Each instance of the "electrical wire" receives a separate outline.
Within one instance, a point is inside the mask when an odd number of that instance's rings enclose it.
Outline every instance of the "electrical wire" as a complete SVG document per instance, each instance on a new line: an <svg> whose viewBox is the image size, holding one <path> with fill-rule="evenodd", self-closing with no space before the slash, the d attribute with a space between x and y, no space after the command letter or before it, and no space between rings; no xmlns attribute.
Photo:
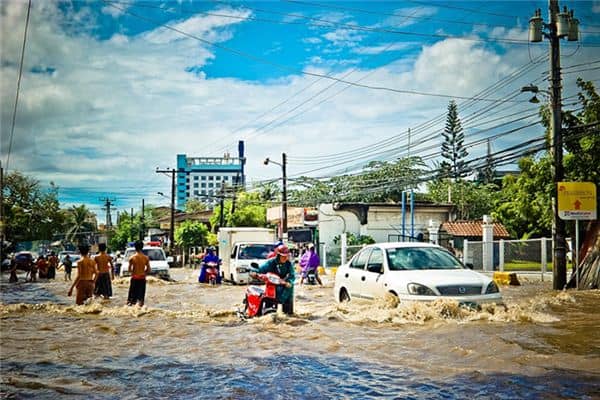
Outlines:
<svg viewBox="0 0 600 400"><path fill-rule="evenodd" d="M10 133L9 146L7 154L6 167L7 172L9 170L10 158L12 148L16 119L20 89L23 67L25 50L27 39L28 28L30 16L31 4L31 0L29 0L27 10L24 33L22 45L20 61L15 100L12 116L11 131Z"/></svg>

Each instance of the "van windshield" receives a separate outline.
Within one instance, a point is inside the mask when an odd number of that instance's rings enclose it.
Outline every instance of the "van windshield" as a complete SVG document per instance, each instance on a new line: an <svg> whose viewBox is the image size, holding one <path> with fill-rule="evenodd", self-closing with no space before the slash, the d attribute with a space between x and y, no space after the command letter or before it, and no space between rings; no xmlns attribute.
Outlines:
<svg viewBox="0 0 600 400"><path fill-rule="evenodd" d="M163 249L143 249L143 253L147 256L149 257L150 261L161 261L165 260L165 256L163 251L161 250Z"/></svg>
<svg viewBox="0 0 600 400"><path fill-rule="evenodd" d="M165 255L162 249L158 248L148 248L142 250L143 254L144 254L149 257L150 261L164 261L165 259ZM124 255L125 259L128 259L135 254L135 250L129 249L128 249Z"/></svg>
<svg viewBox="0 0 600 400"><path fill-rule="evenodd" d="M274 250L275 246L274 244L248 244L246 245L241 245L239 250L238 259L242 260L259 259L267 259L268 255Z"/></svg>

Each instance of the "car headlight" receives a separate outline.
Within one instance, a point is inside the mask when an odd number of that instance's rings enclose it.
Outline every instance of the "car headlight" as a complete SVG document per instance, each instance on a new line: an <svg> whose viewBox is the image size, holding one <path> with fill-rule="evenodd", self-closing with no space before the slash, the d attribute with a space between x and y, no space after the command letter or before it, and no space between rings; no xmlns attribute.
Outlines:
<svg viewBox="0 0 600 400"><path fill-rule="evenodd" d="M491 281L487 286L485 294L499 293L499 289L498 287L494 281Z"/></svg>
<svg viewBox="0 0 600 400"><path fill-rule="evenodd" d="M436 295L431 289L426 286L416 283L408 283L407 287L409 294L416 295L432 296L436 296Z"/></svg>

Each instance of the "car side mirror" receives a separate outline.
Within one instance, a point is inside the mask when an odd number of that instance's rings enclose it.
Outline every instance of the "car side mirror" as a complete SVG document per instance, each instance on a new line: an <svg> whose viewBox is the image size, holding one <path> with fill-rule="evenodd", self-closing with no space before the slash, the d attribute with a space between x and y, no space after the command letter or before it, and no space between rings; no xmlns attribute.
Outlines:
<svg viewBox="0 0 600 400"><path fill-rule="evenodd" d="M382 274L383 272L383 266L381 265L368 265L367 268L368 271L374 273Z"/></svg>
<svg viewBox="0 0 600 400"><path fill-rule="evenodd" d="M466 268L473 270L474 269L474 265L471 263L467 263L465 264Z"/></svg>
<svg viewBox="0 0 600 400"><path fill-rule="evenodd" d="M172 263L174 262L174 258L171 256L169 256L166 258L167 262L168 263Z"/></svg>

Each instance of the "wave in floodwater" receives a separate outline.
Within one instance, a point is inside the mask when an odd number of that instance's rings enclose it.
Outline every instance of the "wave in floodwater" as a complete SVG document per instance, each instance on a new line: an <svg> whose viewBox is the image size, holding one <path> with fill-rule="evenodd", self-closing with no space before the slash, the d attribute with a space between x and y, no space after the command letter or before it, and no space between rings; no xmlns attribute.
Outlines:
<svg viewBox="0 0 600 400"><path fill-rule="evenodd" d="M445 300L417 303L398 303L397 299L391 296L370 302L356 302L336 304L332 302L325 305L317 303L296 301L296 314L293 318L279 315L277 320L271 317L254 319L263 322L290 319L305 319L309 320L324 319L331 321L339 321L357 324L387 324L398 325L440 322L464 323L485 321L492 322L523 322L550 323L560 321L557 317L547 312L549 307L572 304L576 301L573 296L566 292L560 292L555 294L543 294L519 304L498 305L494 304L483 305L480 309L462 306L455 301ZM188 305L183 309L147 306L141 307L128 307L116 302L94 299L83 305L67 304L63 301L51 302L55 298L50 294L39 295L44 291L35 290L28 293L43 301L32 303L0 304L0 315L5 316L15 313L34 312L75 315L80 314L95 314L108 317L187 318L205 322L229 320L239 318L236 308L225 310L201 304Z"/></svg>

